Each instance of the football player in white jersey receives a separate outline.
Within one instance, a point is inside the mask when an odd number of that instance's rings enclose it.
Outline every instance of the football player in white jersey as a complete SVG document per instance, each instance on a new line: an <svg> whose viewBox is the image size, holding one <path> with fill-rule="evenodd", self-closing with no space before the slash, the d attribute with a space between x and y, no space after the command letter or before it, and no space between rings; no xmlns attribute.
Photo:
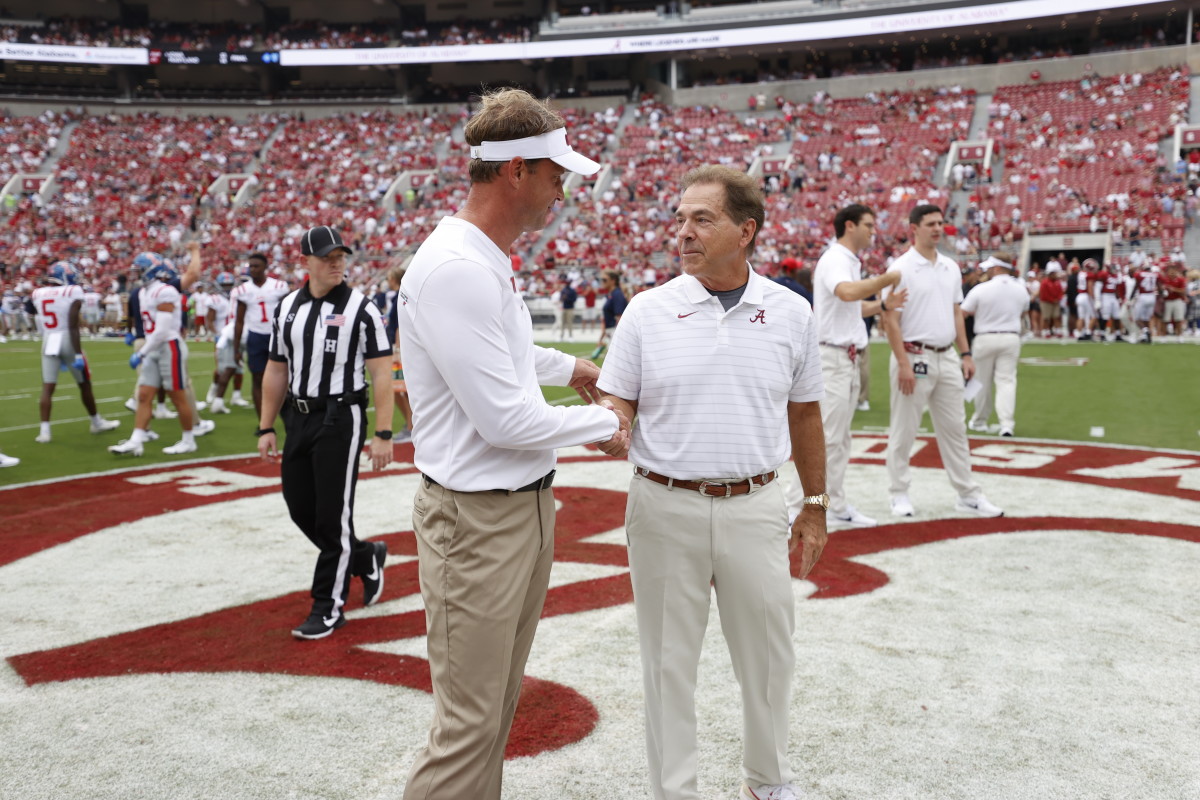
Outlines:
<svg viewBox="0 0 1200 800"><path fill-rule="evenodd" d="M83 287L82 321L90 336L95 337L99 334L99 327L102 317L102 295L89 284Z"/></svg>
<svg viewBox="0 0 1200 800"><path fill-rule="evenodd" d="M243 334L246 330L246 363L252 375L254 404L257 414L261 415L262 393L262 379L266 366L274 313L279 301L292 291L284 281L267 276L268 258L259 252L248 256L247 266L251 280L236 287L231 294L235 310L235 321L233 345L236 364L242 364L241 350Z"/></svg>
<svg viewBox="0 0 1200 800"><path fill-rule="evenodd" d="M249 406L240 394L242 366L236 363L234 356L234 313L229 293L235 285L235 279L232 273L226 271L219 274L216 280L217 290L209 295L208 328L217 334L215 353L216 364L207 399L210 409L214 413L231 413L224 400L225 390L231 378L235 378L235 390L232 405Z"/></svg>
<svg viewBox="0 0 1200 800"><path fill-rule="evenodd" d="M39 402L40 420L39 433L34 440L39 443L51 442L51 418L52 400L60 371L69 371L79 387L83 404L91 419L91 433L96 434L115 429L119 425L118 421L105 419L98 413L90 379L90 373L80 340L80 320L85 291L78 284L80 276L78 269L71 262L59 261L50 267L44 280L45 285L33 290L32 298L42 335L42 363L43 383Z"/></svg>
<svg viewBox="0 0 1200 800"><path fill-rule="evenodd" d="M139 370L135 427L130 438L109 448L112 453L142 455L145 442L150 439L148 432L151 419L154 396L160 388L166 391L177 409L183 437L178 443L164 448L162 452L173 455L193 452L197 450L193 430L197 414L188 392L190 382L187 373L187 347L182 337L182 294L172 283L179 277L171 263L154 253L142 253L135 260L134 264L142 269L143 286L139 291L139 311L146 338L130 359L130 367Z"/></svg>

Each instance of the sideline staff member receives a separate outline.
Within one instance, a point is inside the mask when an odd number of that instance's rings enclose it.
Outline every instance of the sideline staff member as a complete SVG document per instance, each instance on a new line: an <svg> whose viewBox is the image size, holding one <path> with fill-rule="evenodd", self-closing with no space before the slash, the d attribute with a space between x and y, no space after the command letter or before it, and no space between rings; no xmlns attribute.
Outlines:
<svg viewBox="0 0 1200 800"><path fill-rule="evenodd" d="M571 385L590 400L600 370L592 363L534 345L530 315L513 281L509 248L521 233L541 230L554 203L563 200L562 177L568 171L593 175L600 165L570 148L561 116L523 90L507 89L486 95L464 131L471 150L469 195L456 215L443 218L412 259L401 284L400 337L404 347L405 375L414 414L415 463L426 478L418 484L412 518L417 540L420 584L426 610L429 663L436 711L427 744L418 755L403 792L406 800L500 800L505 747L519 696L524 669L546 595L553 556L555 505L551 490L557 447L602 442L606 453L624 456L629 421L599 406L550 406L538 385Z"/></svg>
<svg viewBox="0 0 1200 800"><path fill-rule="evenodd" d="M1008 437L1014 436L1018 362L1021 345L1021 317L1027 305L1028 296L1023 285L1016 277L1017 268L1013 256L1000 251L980 264L981 268L990 268L988 280L975 286L966 296L962 304L963 314L975 316L975 334L972 347L977 368L976 377L982 385L975 401L975 410L968 427L974 431L986 431L992 405L992 384L995 383L995 405L1000 424L999 436Z"/></svg>
<svg viewBox="0 0 1200 800"><path fill-rule="evenodd" d="M648 759L653 797L657 800L696 800L698 751L695 694L696 671L709 614L710 586L715 589L723 630L742 695L744 741L742 800L796 800L787 748L794 663L794 600L788 551L801 548L798 578L806 577L826 544L825 452L819 403L824 393L814 317L810 305L797 294L755 273L748 263L765 216L762 191L744 172L710 165L687 173L675 219L683 275L634 297L615 333L598 385L626 416L640 415L630 454L635 465L625 517L643 671ZM793 456L801 482L809 495L791 529L777 469Z"/></svg>
<svg viewBox="0 0 1200 800"><path fill-rule="evenodd" d="M963 386L975 373L961 308L963 298L961 274L957 263L937 250L945 225L940 207L922 203L909 212L912 247L893 262L888 271L900 273L900 281L885 294L886 310L881 313L892 354L889 369L891 388L890 424L886 452L892 515L912 517L916 514L909 495L912 478L910 460L919 423L927 407L936 433L938 451L950 481L958 495L955 509L982 517L1002 517L1003 511L989 502L973 477L964 415ZM890 304L891 291L908 290L908 301L902 310Z"/></svg>
<svg viewBox="0 0 1200 800"><path fill-rule="evenodd" d="M391 424L392 418L391 349L378 308L344 282L347 255L351 253L336 230L323 225L308 230L301 241L309 278L305 285L279 302L272 328L268 363L264 372L258 450L265 459L276 456L276 435L272 426L281 409L287 434L281 465L282 488L291 518L320 551L313 576L311 614L291 634L300 639L321 639L346 623L344 608L351 574L363 577L365 605L371 605L381 597L386 544L359 541L354 533L353 506L359 459L366 436L368 396L363 369L369 370L376 398L376 430L369 449L373 467L380 470L392 461Z"/></svg>

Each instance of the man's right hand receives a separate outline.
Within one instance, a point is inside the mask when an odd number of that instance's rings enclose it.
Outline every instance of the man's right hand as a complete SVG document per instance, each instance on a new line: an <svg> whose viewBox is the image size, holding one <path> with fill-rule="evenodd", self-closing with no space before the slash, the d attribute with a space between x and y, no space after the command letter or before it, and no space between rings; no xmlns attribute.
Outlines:
<svg viewBox="0 0 1200 800"><path fill-rule="evenodd" d="M278 457L276 437L276 433L266 433L258 438L258 451L263 459L269 461L276 459Z"/></svg>
<svg viewBox="0 0 1200 800"><path fill-rule="evenodd" d="M898 386L902 394L907 395L911 395L915 390L916 378L915 373L910 363L898 366Z"/></svg>
<svg viewBox="0 0 1200 800"><path fill-rule="evenodd" d="M613 411L617 416L619 425L618 430L610 439L597 445L601 451L614 458L623 459L628 455L630 444L631 422L626 415L609 400L600 400L600 405Z"/></svg>

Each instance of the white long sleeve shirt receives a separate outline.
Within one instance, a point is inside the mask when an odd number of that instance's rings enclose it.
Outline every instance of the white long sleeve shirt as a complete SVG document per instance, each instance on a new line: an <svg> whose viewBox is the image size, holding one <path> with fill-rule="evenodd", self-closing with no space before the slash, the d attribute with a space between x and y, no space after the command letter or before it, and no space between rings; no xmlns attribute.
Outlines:
<svg viewBox="0 0 1200 800"><path fill-rule="evenodd" d="M419 249L406 271L400 290L399 329L404 351L405 378L414 416L415 464L422 472L445 487L457 491L512 490L540 478L555 467L557 447L607 441L618 429L617 417L612 411L596 406L556 407L546 403L539 385L568 385L576 360L560 351L534 346L530 313L515 288L509 256L472 223L446 216Z"/></svg>

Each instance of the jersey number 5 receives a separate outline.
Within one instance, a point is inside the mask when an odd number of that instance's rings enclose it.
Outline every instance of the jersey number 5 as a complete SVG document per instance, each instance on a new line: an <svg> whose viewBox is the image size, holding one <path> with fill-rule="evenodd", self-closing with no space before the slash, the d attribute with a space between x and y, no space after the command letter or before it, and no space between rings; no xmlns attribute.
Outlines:
<svg viewBox="0 0 1200 800"><path fill-rule="evenodd" d="M54 312L50 310L54 301L51 299L42 299L42 314L45 318L44 327L47 329L52 329L58 327L58 321L57 316Z"/></svg>

